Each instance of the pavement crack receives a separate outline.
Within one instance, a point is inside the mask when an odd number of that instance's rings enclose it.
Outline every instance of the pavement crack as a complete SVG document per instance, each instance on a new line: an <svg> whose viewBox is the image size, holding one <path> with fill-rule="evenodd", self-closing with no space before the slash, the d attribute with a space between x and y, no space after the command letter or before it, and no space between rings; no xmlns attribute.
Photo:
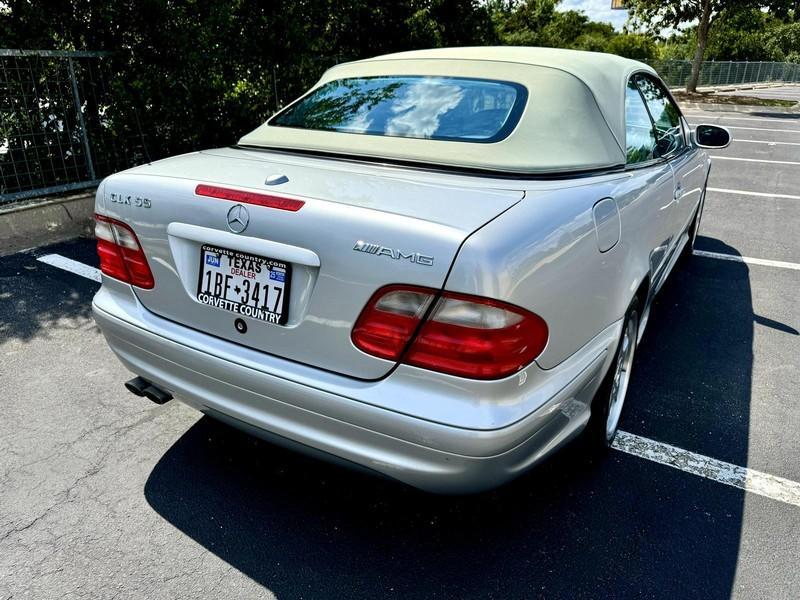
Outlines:
<svg viewBox="0 0 800 600"><path fill-rule="evenodd" d="M53 505L37 516L26 524L20 527L15 527L0 536L0 544L12 535L20 533L25 531L31 528L43 518L45 517L47 513L55 507L55 505Z"/></svg>
<svg viewBox="0 0 800 600"><path fill-rule="evenodd" d="M149 408L144 411L145 415L134 422L129 424L120 426L120 422L124 421L128 416L109 422L97 425L81 433L74 439L57 443L54 451L45 456L21 465L19 468L26 469L41 463L49 461L62 453L64 449L73 447L96 433L109 428L113 429L112 437L118 437L119 435L154 419L159 412Z"/></svg>
<svg viewBox="0 0 800 600"><path fill-rule="evenodd" d="M99 450L99 458L95 461L65 489L57 494L55 501L38 515L23 525L13 527L0 535L0 544L12 536L22 533L34 527L54 509L70 501L73 493L77 489L86 481L99 473L105 466L112 445L111 440L116 439L125 433L155 418L157 411L149 410L145 415L133 422L123 426L117 426L118 421L97 426L85 432L73 441L60 443L59 447L70 447L95 432L112 426L112 434L106 438L105 442ZM35 464L47 459L40 459L29 464ZM56 456L57 452L50 456Z"/></svg>

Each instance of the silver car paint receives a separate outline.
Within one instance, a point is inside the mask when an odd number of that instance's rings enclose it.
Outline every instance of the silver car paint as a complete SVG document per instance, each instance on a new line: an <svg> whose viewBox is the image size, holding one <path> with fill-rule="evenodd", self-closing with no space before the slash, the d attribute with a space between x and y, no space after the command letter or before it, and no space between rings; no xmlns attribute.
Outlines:
<svg viewBox="0 0 800 600"><path fill-rule="evenodd" d="M636 290L645 280L659 281L666 275L668 260L676 250L689 219L697 209L699 193L684 194L679 207L674 198L674 177L670 163L659 162L649 167L634 169L622 174L585 179L574 187L545 191L528 188L525 200L469 237L461 249L445 287L451 291L484 295L505 300L533 311L543 317L550 327L550 340L545 351L536 361L543 369L553 368L583 346L586 340L623 316ZM614 198L619 210L622 229L621 241L606 252L599 252L593 216L593 205L604 197ZM691 148L679 159L682 165L704 166L703 152Z"/></svg>
<svg viewBox="0 0 800 600"><path fill-rule="evenodd" d="M441 376L405 365L383 380L367 382L311 368L194 331L157 316L144 307L129 286L105 277L93 304L95 317L109 344L123 364L197 409L275 442L306 451L319 450L421 488L438 492L472 492L494 487L524 471L577 434L589 419L589 405L616 347L621 323L613 324L562 365L547 372L532 364L518 374L497 382L480 382Z"/></svg>
<svg viewBox="0 0 800 600"><path fill-rule="evenodd" d="M650 281L649 301L667 275L687 237L685 231L698 208L709 163L706 153L693 147L677 158L625 172L570 180L533 181L506 180L226 149L179 158L111 176L97 192L97 211L129 222L144 245L158 284L154 291L139 290L105 277L93 304L96 318L112 349L130 370L158 384L195 408L284 445L334 456L431 491L464 492L491 488L521 473L578 433L589 419L589 404L614 354L624 313L635 292ZM551 335L543 355L518 373L498 381L475 381L435 373L366 356L353 347L348 337L354 321L372 291L385 283L413 283L501 299L530 309L547 320ZM250 348L232 331L228 314L197 309L192 296L200 241L207 240L296 262L298 278L289 327L266 326ZM195 197L193 187L205 181L301 197L308 202L299 213L255 211L255 222L240 236L225 230L225 215L231 202ZM404 248L418 248L437 257L433 268L354 253L351 244L363 237ZM620 241L601 253L593 208L606 197L616 203L621 230ZM105 202L109 193L133 193L151 198L151 209ZM295 187L263 188L265 178L284 173ZM683 195L675 197L676 180L682 183ZM324 306L326 295L336 301Z"/></svg>
<svg viewBox="0 0 800 600"><path fill-rule="evenodd" d="M280 155L230 150L181 156L110 177L105 184L106 194L135 192L151 199L152 207L145 211L135 206L105 203L106 215L131 222L145 250L158 285L150 290L135 290L144 305L157 314L223 338L307 364L365 379L381 378L394 364L361 352L350 341L351 328L370 296L382 285L408 283L440 289L460 244L470 233L523 198L523 191L469 187L442 176L422 178L396 169L352 165L336 170L320 159L288 161ZM248 318L248 333L243 337L233 326L235 316L195 300L200 250L202 242L291 262L293 267L288 323L283 328ZM269 192L303 199L307 204L296 213L249 205L250 224L241 235L227 229L227 211L236 203L194 195L197 183L223 184L246 188L262 188L267 175L278 172L286 174L288 182ZM352 251L358 239L434 257L432 266Z"/></svg>

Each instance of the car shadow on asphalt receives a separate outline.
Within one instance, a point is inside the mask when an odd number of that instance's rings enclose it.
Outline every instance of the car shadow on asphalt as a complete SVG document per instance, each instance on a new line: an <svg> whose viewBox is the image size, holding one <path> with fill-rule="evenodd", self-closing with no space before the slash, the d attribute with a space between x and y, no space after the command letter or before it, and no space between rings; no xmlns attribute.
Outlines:
<svg viewBox="0 0 800 600"><path fill-rule="evenodd" d="M674 597L728 598L731 594L739 552L744 500L743 491L616 451L592 459L578 442L534 470L499 490L467 497L437 496L305 457L266 443L204 417L188 430L160 459L146 483L145 497L153 509L181 532L281 598L383 597L393 595L409 598ZM753 322L746 264L695 258L673 276L657 300L636 362L623 429L746 466Z"/></svg>
<svg viewBox="0 0 800 600"><path fill-rule="evenodd" d="M738 465L747 466L753 354L753 329L756 318L752 304L749 269L746 263L695 256L683 268L675 270L654 302L648 327L639 350L629 393L627 409L621 427L630 431ZM704 250L728 255L741 256L738 250L716 239L700 236L696 246Z"/></svg>
<svg viewBox="0 0 800 600"><path fill-rule="evenodd" d="M47 337L57 328L72 329L85 326L87 320L91 320L91 299L99 287L97 283L38 261L36 257L51 253L60 254L94 267L98 261L93 240L78 239L7 256L0 257L0 344L13 339L29 341L36 337Z"/></svg>
<svg viewBox="0 0 800 600"><path fill-rule="evenodd" d="M796 113L790 113L770 111L752 111L748 113L753 116L760 117L770 118L781 119L788 121L800 120L800 114Z"/></svg>

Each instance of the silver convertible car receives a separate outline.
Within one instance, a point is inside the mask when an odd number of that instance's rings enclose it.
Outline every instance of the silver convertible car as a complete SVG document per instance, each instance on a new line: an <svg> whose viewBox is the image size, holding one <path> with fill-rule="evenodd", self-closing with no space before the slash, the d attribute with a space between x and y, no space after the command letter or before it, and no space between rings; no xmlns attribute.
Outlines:
<svg viewBox="0 0 800 600"><path fill-rule="evenodd" d="M606 54L518 47L409 51L335 66L307 93L230 147L177 156L118 173L104 180L96 196L96 236L104 282L93 302L94 316L114 353L137 376L125 384L130 391L160 403L175 397L208 415L279 444L375 472L429 491L461 493L488 489L512 479L579 434L600 452L615 439L634 357L654 297L673 268L693 249L711 160L704 149L728 144L728 131L709 124L691 130L661 79L645 64Z"/></svg>

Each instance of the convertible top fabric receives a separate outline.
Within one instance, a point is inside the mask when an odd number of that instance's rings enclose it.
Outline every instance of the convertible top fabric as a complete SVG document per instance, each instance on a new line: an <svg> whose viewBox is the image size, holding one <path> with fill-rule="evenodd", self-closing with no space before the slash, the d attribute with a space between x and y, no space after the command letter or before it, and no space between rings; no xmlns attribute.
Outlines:
<svg viewBox="0 0 800 600"><path fill-rule="evenodd" d="M432 165L459 167L518 174L543 174L606 168L625 164L625 90L628 77L635 72L655 73L648 65L609 54L557 49L522 47L475 47L415 51L394 54L338 65L328 70L313 89L334 80L358 77L402 75L468 77L517 82L528 89L528 100L520 121L508 137L492 143L389 137L273 126L266 123L240 139L239 144L291 150L301 150L415 162Z"/></svg>

